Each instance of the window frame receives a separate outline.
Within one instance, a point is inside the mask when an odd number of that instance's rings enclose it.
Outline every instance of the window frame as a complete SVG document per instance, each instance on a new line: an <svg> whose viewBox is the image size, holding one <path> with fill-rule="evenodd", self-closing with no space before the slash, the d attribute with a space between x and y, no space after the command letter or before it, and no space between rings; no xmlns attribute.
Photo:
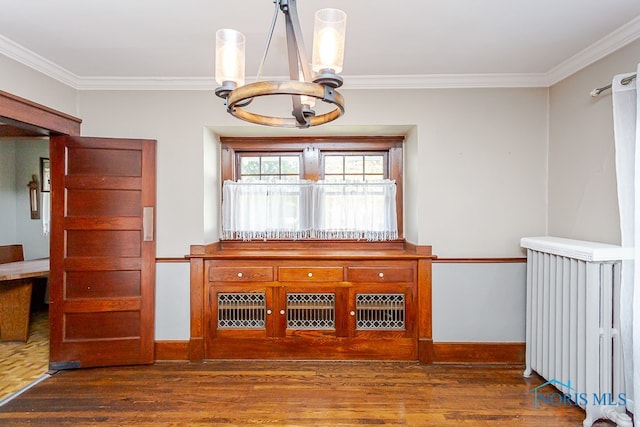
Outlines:
<svg viewBox="0 0 640 427"><path fill-rule="evenodd" d="M301 153L302 159L301 170L302 174L301 178L314 181L320 180L322 175L322 159L321 152L338 154L343 153L354 153L387 152L387 174L389 179L396 181L396 208L399 240L404 240L403 215L403 156L404 136L400 135L392 136L357 136L311 137L220 137L221 149L220 163L221 169L221 185L227 180L237 180L237 174L239 166L237 153L249 153L259 155L274 153L296 152Z"/></svg>
<svg viewBox="0 0 640 427"><path fill-rule="evenodd" d="M299 160L299 167L298 178L303 179L304 173L303 152L268 152L240 151L236 151L235 156L235 171L240 171L241 167L241 161L243 156L250 157L281 157L297 157ZM260 172L259 177L266 176L273 176L275 175L262 174L264 173ZM285 176L293 176L295 175L289 174L285 174ZM281 161L280 164L280 172L282 173L281 166ZM239 179L241 177L237 176L235 180ZM245 175L248 176L256 176L254 175ZM280 173L279 176L284 175Z"/></svg>
<svg viewBox="0 0 640 427"><path fill-rule="evenodd" d="M343 156L343 158L350 156L360 156L364 158L368 156L380 155L382 157L383 167L383 179L389 179L389 170L388 161L389 155L388 151L347 151L349 152L341 151L337 151L323 150L320 154L320 178L326 180L325 166L326 164L326 157L331 156ZM343 168L343 172L341 175L345 178L349 176L362 176L363 178L367 176L365 163L363 166L362 174L352 174L348 173ZM328 174L331 176L337 176L340 174Z"/></svg>

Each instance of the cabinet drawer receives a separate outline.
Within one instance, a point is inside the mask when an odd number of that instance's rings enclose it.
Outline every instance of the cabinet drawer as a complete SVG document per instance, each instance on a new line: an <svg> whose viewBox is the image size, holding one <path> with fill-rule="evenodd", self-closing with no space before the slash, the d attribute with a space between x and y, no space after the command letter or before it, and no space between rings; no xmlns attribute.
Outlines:
<svg viewBox="0 0 640 427"><path fill-rule="evenodd" d="M279 267L279 280L284 281L327 282L332 281L343 281L343 267Z"/></svg>
<svg viewBox="0 0 640 427"><path fill-rule="evenodd" d="M388 282L392 283L405 282L413 282L414 278L414 270L410 267L388 267L382 266L378 267L374 266L348 267L347 272L347 280L353 282Z"/></svg>
<svg viewBox="0 0 640 427"><path fill-rule="evenodd" d="M246 266L228 267L209 267L209 281L216 282L220 281L233 282L243 281L252 282L273 281L273 268L269 266L260 267Z"/></svg>

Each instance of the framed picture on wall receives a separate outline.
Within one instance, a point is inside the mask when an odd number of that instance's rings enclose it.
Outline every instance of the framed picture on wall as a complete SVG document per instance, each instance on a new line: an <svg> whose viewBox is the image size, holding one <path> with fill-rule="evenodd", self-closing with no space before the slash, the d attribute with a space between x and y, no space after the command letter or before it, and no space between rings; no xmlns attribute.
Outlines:
<svg viewBox="0 0 640 427"><path fill-rule="evenodd" d="M50 162L49 158L40 158L40 172L41 192L50 192L51 188L51 184L50 177L51 176L50 169Z"/></svg>

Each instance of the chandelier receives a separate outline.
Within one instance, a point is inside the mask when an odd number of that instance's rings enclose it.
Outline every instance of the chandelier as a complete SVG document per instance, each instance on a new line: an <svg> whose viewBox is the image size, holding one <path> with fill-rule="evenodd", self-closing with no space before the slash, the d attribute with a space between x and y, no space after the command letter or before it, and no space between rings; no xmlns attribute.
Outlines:
<svg viewBox="0 0 640 427"><path fill-rule="evenodd" d="M275 9L261 63L254 83L244 84L245 58L245 36L236 30L221 29L216 32L216 54L215 79L220 86L215 89L215 94L225 100L227 112L235 117L252 123L269 126L306 128L330 122L344 114L344 98L336 89L342 85L343 80L337 73L342 72L346 23L346 15L343 11L335 9L322 9L316 12L315 17L311 67L307 58L296 6L296 0L274 0ZM262 81L261 77L278 16L278 8L285 16L289 80L285 81ZM291 95L292 107L291 115L285 117L265 115L249 111L246 107L255 99L274 95ZM316 100L321 100L330 105L329 111L318 115L314 109Z"/></svg>

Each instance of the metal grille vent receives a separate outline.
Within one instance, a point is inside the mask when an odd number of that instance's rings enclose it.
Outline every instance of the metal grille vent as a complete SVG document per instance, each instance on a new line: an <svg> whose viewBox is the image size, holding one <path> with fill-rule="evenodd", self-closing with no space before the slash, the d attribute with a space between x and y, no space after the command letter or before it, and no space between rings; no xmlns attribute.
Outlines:
<svg viewBox="0 0 640 427"><path fill-rule="evenodd" d="M287 328L296 329L330 330L335 329L335 294L331 293L289 293L287 296Z"/></svg>
<svg viewBox="0 0 640 427"><path fill-rule="evenodd" d="M405 330L405 294L356 294L356 309L357 313L356 322L356 329L361 330Z"/></svg>
<svg viewBox="0 0 640 427"><path fill-rule="evenodd" d="M265 328L266 297L264 293L218 293L218 328L223 329L248 329Z"/></svg>

